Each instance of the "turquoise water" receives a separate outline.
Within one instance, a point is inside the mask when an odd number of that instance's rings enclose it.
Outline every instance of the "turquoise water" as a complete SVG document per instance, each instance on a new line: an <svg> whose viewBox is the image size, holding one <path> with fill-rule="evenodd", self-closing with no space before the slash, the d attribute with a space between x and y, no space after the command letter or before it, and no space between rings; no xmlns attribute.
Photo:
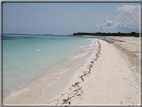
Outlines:
<svg viewBox="0 0 142 107"><path fill-rule="evenodd" d="M23 88L32 82L39 78L40 78L50 71L50 69L72 58L85 51L86 47L90 44L90 40L88 40L92 37L71 36L59 35L33 35L7 34L3 34L3 91L4 97L7 97L9 94L17 89L19 89Z"/></svg>
<svg viewBox="0 0 142 107"><path fill-rule="evenodd" d="M3 95L4 99L10 97L8 96L14 95L14 96L20 93L20 91L15 92L18 90L24 89L27 87L32 83L41 78L46 77L44 76L53 72L58 73L53 71L62 71L62 69L64 69L75 66L80 63L86 59L89 52L94 51L95 47L95 41L90 40L97 37L87 36L83 36L51 35L45 35L17 34L3 34L3 41L2 39L3 45ZM51 82L50 79L55 79L60 76L57 75L55 78L55 75L48 75L50 76L46 76L47 80L45 83ZM44 90L38 90L41 92ZM101 38L105 38L103 37L98 37Z"/></svg>

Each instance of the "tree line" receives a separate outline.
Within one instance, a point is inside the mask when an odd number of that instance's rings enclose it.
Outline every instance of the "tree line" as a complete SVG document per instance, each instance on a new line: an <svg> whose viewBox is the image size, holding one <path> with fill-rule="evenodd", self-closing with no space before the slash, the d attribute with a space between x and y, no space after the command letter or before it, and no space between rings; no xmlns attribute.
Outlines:
<svg viewBox="0 0 142 107"><path fill-rule="evenodd" d="M126 36L139 37L139 33L134 32L128 33L122 33L120 32L116 33L112 33L108 32L110 33L99 32L93 33L83 32L79 32L77 33L73 33L73 35L85 35L98 36L123 36L121 37Z"/></svg>

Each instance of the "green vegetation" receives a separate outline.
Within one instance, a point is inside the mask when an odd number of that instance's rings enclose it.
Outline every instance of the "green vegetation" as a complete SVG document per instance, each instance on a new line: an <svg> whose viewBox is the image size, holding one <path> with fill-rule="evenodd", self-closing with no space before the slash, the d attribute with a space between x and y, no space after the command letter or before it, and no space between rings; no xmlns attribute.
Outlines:
<svg viewBox="0 0 142 107"><path fill-rule="evenodd" d="M121 37L126 36L139 37L139 33L134 32L128 33L120 33L122 32L114 33L107 33L99 32L93 33L83 32L79 32L77 33L73 33L73 35L85 35L98 36L123 36Z"/></svg>

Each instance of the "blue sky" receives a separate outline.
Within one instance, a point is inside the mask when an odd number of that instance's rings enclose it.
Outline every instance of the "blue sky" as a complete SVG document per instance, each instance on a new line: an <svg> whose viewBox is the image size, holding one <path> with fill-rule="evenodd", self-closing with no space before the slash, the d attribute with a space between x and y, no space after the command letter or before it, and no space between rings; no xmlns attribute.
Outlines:
<svg viewBox="0 0 142 107"><path fill-rule="evenodd" d="M78 32L131 32L133 31L138 32L139 30L139 23L140 17L139 19L140 12L139 10L140 4L136 3L3 3L3 33L13 33L34 34L70 34Z"/></svg>

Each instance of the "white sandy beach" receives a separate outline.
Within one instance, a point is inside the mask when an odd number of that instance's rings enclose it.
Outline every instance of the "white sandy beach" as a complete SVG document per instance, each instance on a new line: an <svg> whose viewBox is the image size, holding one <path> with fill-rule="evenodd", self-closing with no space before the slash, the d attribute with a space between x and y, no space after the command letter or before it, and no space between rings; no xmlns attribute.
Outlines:
<svg viewBox="0 0 142 107"><path fill-rule="evenodd" d="M22 97L19 96L5 101L4 104L32 104L33 106L38 104L55 105L61 105L65 104L70 105L104 105L102 104L109 105L139 105L140 103L140 70L139 65L140 53L139 46L140 46L139 42L139 38L129 37L127 38L104 39L94 39L94 41L96 41L97 48L89 58L88 58L86 63L84 63L80 69L74 72L73 76L69 74L72 74L70 73L66 73L55 84L50 87L44 92L42 97L35 102L34 96L38 96L41 94L39 93L34 94L34 93L36 89L32 92L32 91L29 92L29 96L21 95ZM132 53L136 54L132 51L137 51L136 56L134 55L135 60L137 60L136 63L130 62L131 54ZM127 49L126 53L123 51ZM60 90L62 86L63 90ZM33 100L29 99L33 97ZM52 99L48 98L51 97ZM66 82L68 83L63 83Z"/></svg>
<svg viewBox="0 0 142 107"><path fill-rule="evenodd" d="M109 105L125 105L123 104L130 105L139 105L140 103L140 70L139 72L137 67L139 67L139 65L138 64L136 68L134 64L133 66L129 60L128 56L122 52L122 48L115 46L118 43L114 44L107 41L97 39L98 43L98 50L92 54L85 65L79 70L75 72L70 82L67 87L66 87L64 92L58 95L47 104L54 104L59 105L66 104L77 105L81 104L86 105L104 105L102 104ZM124 48L129 46L130 46L131 43L128 44L128 41L133 41L133 43L135 42L136 45L132 45L133 50L135 49L140 52L139 47L139 38L137 38L137 41L132 40L136 38L131 38L127 37L129 38L121 38L122 40L126 42ZM129 53L133 52L129 47ZM124 43L119 41L119 44L123 44L124 46ZM139 56L140 58L140 54L136 54Z"/></svg>

